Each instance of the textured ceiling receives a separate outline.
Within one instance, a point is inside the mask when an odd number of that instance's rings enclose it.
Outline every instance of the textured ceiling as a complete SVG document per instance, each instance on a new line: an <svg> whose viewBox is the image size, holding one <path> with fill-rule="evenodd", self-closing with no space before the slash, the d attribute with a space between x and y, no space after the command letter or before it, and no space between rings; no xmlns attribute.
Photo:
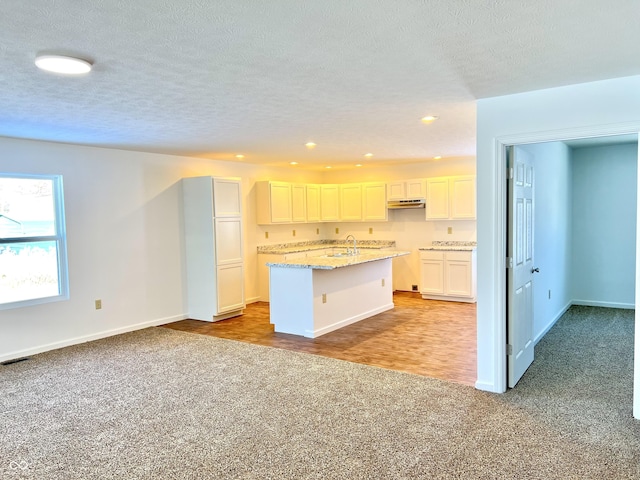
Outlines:
<svg viewBox="0 0 640 480"><path fill-rule="evenodd" d="M640 0L346 0L106 0L95 2L80 0L1 0L0 5L0 135L230 160L242 152L245 162L281 165L296 160L302 168L429 160L435 157L473 156L475 152L475 99L576 83L640 74ZM94 70L84 77L72 78L44 73L33 65L35 54L44 51L79 55L94 62ZM439 115L439 120L428 126L419 121L425 114ZM310 152L303 146L309 140L319 145ZM368 152L375 154L369 161L361 156Z"/></svg>

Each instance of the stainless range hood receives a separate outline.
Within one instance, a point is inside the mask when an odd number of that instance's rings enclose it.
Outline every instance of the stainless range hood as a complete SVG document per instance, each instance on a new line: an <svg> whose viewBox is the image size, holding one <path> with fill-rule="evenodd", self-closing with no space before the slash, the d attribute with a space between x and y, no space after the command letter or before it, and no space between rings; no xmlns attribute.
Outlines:
<svg viewBox="0 0 640 480"><path fill-rule="evenodd" d="M389 200L387 208L390 209L408 209L425 208L426 201L423 197L418 199L409 199L393 200Z"/></svg>

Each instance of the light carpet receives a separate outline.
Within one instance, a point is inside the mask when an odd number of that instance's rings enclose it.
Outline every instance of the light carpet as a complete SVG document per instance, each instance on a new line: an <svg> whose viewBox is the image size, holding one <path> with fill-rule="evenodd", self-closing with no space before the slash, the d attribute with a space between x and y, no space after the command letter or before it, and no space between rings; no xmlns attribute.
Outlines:
<svg viewBox="0 0 640 480"><path fill-rule="evenodd" d="M536 360L517 387L503 395L481 392L469 387L348 362L160 328L152 328L34 356L28 361L0 367L0 479L405 479L422 478L579 479L640 478L640 423L632 418L633 311L572 307L536 348Z"/></svg>

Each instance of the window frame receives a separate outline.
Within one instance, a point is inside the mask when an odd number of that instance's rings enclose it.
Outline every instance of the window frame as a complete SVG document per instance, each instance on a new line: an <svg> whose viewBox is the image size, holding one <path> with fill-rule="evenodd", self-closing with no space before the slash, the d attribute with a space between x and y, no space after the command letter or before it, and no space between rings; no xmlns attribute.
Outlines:
<svg viewBox="0 0 640 480"><path fill-rule="evenodd" d="M0 237L0 245L22 243L31 243L49 241L57 244L58 295L48 296L10 302L0 304L0 311L37 305L65 300L69 300L69 286L67 252L66 223L64 205L63 175L39 174L31 174L0 172L0 178L6 178L40 180L50 180L52 184L52 193L55 219L54 224L55 231L53 235L9 237Z"/></svg>

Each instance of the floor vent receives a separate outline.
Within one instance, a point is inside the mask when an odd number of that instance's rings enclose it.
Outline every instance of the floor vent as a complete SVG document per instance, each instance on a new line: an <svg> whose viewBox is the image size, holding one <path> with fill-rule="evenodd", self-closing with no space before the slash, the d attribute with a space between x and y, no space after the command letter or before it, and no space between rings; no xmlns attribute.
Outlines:
<svg viewBox="0 0 640 480"><path fill-rule="evenodd" d="M5 362L0 362L0 365L5 366L29 360L29 357L22 357L24 358L20 358L4 361Z"/></svg>

